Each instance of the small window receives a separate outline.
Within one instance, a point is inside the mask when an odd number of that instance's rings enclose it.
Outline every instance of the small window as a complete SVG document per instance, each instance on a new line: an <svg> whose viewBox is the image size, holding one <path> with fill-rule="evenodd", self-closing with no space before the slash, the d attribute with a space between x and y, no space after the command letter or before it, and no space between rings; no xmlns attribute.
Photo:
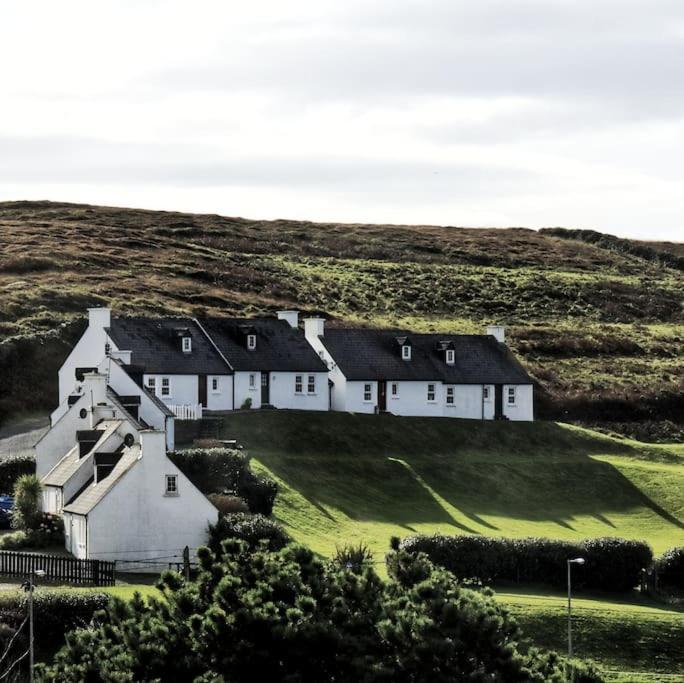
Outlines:
<svg viewBox="0 0 684 683"><path fill-rule="evenodd" d="M295 378L295 394L299 394L303 393L303 379L301 375L296 375Z"/></svg>
<svg viewBox="0 0 684 683"><path fill-rule="evenodd" d="M391 393L392 397L398 397L398 383L392 383L391 386Z"/></svg>
<svg viewBox="0 0 684 683"><path fill-rule="evenodd" d="M249 377L249 386L251 389L255 388L256 383L255 374L250 374Z"/></svg>
<svg viewBox="0 0 684 683"><path fill-rule="evenodd" d="M170 496L178 496L178 484L177 475L165 475L165 495Z"/></svg>
<svg viewBox="0 0 684 683"><path fill-rule="evenodd" d="M508 399L507 401L509 405L514 405L516 402L516 388L514 387L509 387L508 390Z"/></svg>
<svg viewBox="0 0 684 683"><path fill-rule="evenodd" d="M427 401L430 402L434 402L435 400L435 384L428 384L427 387Z"/></svg>
<svg viewBox="0 0 684 683"><path fill-rule="evenodd" d="M372 399L372 389L371 384L365 384L364 387L364 401L369 403Z"/></svg>
<svg viewBox="0 0 684 683"><path fill-rule="evenodd" d="M154 377L149 377L147 380L147 386L148 390L152 393L156 393L156 378Z"/></svg>
<svg viewBox="0 0 684 683"><path fill-rule="evenodd" d="M170 380L167 376L161 379L161 395L164 397L168 397L171 395L170 384Z"/></svg>
<svg viewBox="0 0 684 683"><path fill-rule="evenodd" d="M452 365L455 363L455 351L452 349L448 349L446 352L446 363Z"/></svg>
<svg viewBox="0 0 684 683"><path fill-rule="evenodd" d="M110 355L111 351L111 346L109 342L106 342L105 345L105 355L108 356Z"/></svg>
<svg viewBox="0 0 684 683"><path fill-rule="evenodd" d="M254 334L249 334L247 337L247 348L250 350L254 350L256 347L256 335Z"/></svg>
<svg viewBox="0 0 684 683"><path fill-rule="evenodd" d="M402 348L402 359L406 360L410 360L411 358L411 346L409 345L403 345Z"/></svg>
<svg viewBox="0 0 684 683"><path fill-rule="evenodd" d="M185 353L190 353L192 349L192 341L190 337L183 337L182 340L182 351Z"/></svg>
<svg viewBox="0 0 684 683"><path fill-rule="evenodd" d="M310 394L314 394L316 389L315 382L315 375L309 375L308 378L307 389L307 393Z"/></svg>
<svg viewBox="0 0 684 683"><path fill-rule="evenodd" d="M217 377L213 377L211 380L211 384L212 392L215 393L220 393L219 385L219 381Z"/></svg>
<svg viewBox="0 0 684 683"><path fill-rule="evenodd" d="M449 405L453 405L454 403L454 387L450 386L449 385L446 389L446 404Z"/></svg>
<svg viewBox="0 0 684 683"><path fill-rule="evenodd" d="M483 399L486 400L484 401L489 400L490 396L489 387L487 386L483 386Z"/></svg>

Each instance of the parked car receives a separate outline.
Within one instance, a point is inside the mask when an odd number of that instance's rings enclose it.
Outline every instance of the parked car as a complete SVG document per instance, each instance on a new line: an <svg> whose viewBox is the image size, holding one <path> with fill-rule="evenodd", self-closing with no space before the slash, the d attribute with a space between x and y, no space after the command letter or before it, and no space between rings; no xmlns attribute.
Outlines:
<svg viewBox="0 0 684 683"><path fill-rule="evenodd" d="M11 515L14 502L12 497L8 495L0 495L0 529L7 529L11 528Z"/></svg>

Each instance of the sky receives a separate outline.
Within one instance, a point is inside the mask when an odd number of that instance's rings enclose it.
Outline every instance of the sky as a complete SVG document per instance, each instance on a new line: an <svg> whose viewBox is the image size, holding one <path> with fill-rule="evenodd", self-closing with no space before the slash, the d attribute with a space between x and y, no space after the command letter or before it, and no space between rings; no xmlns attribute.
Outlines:
<svg viewBox="0 0 684 683"><path fill-rule="evenodd" d="M0 200L44 199L263 218L472 226L578 227L645 239L684 240L684 3L680 0L290 0L286 2L183 0L60 1L2 0L0 12Z"/></svg>

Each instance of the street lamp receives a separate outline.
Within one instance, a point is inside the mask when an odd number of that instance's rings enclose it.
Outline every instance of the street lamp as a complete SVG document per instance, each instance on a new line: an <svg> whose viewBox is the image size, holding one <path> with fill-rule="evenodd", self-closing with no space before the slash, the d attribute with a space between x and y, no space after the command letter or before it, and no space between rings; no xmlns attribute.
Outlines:
<svg viewBox="0 0 684 683"><path fill-rule="evenodd" d="M568 600L567 604L568 614L568 622L567 626L568 634L568 659L572 658L572 633L571 610L571 564L584 565L586 559L579 557L581 558L569 559L567 561L567 582Z"/></svg>
<svg viewBox="0 0 684 683"><path fill-rule="evenodd" d="M30 681L33 683L34 679L34 626L33 597L34 585L33 576L42 577L47 573L43 569L38 569L29 574L29 579L22 584L22 588L29 593L29 637Z"/></svg>

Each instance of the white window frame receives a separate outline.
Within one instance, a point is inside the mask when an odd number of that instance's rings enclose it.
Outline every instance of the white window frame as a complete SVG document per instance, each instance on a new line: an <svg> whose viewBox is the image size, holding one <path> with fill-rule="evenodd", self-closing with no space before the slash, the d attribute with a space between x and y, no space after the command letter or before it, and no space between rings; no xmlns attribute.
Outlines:
<svg viewBox="0 0 684 683"><path fill-rule="evenodd" d="M296 375L295 378L295 394L299 395L303 394L303 376L301 375Z"/></svg>
<svg viewBox="0 0 684 683"><path fill-rule="evenodd" d="M148 377L146 381L146 387L149 391L155 395L156 395L156 377Z"/></svg>
<svg viewBox="0 0 684 683"><path fill-rule="evenodd" d="M368 403L372 402L372 384L370 383L364 383L364 390L363 397L364 403Z"/></svg>
<svg viewBox="0 0 684 683"><path fill-rule="evenodd" d="M391 384L390 391L390 395L392 399L398 399L399 397L399 384L398 382L394 382L392 383Z"/></svg>
<svg viewBox="0 0 684 683"><path fill-rule="evenodd" d="M221 392L220 383L219 378L214 376L215 377L211 377L211 388L212 394L220 394Z"/></svg>
<svg viewBox="0 0 684 683"><path fill-rule="evenodd" d="M165 474L164 483L165 481L164 491L165 491L164 495L170 497L174 497L179 495L178 478L178 474Z"/></svg>
<svg viewBox="0 0 684 683"><path fill-rule="evenodd" d="M165 398L169 398L172 396L171 385L171 381L170 377L161 377L161 397ZM166 381L166 386L164 385ZM165 391L166 388L166 393Z"/></svg>
<svg viewBox="0 0 684 683"><path fill-rule="evenodd" d="M183 353L191 353L192 349L192 340L190 337L186 336L182 338L182 349Z"/></svg>
<svg viewBox="0 0 684 683"><path fill-rule="evenodd" d="M315 375L308 375L307 382L307 395L315 395L316 391L316 380Z"/></svg>
<svg viewBox="0 0 684 683"><path fill-rule="evenodd" d="M248 334L247 337L247 348L248 350L252 350L256 349L256 335L254 334Z"/></svg>
<svg viewBox="0 0 684 683"><path fill-rule="evenodd" d="M436 384L432 383L427 383L427 403L436 403Z"/></svg>
<svg viewBox="0 0 684 683"><path fill-rule="evenodd" d="M507 389L507 405L512 406L516 406L517 394L517 388L514 386L509 386Z"/></svg>
<svg viewBox="0 0 684 683"><path fill-rule="evenodd" d="M455 405L455 388L452 386L447 386L446 389L446 400L445 398L446 405L452 406Z"/></svg>
<svg viewBox="0 0 684 683"><path fill-rule="evenodd" d="M410 360L411 358L411 346L407 344L403 344L405 345L402 345L402 359L405 360Z"/></svg>
<svg viewBox="0 0 684 683"><path fill-rule="evenodd" d="M446 363L452 366L455 362L455 350L453 349L447 349L446 352Z"/></svg>
<svg viewBox="0 0 684 683"><path fill-rule="evenodd" d="M256 391L256 374L254 373L250 373L249 376L249 387L251 391Z"/></svg>

